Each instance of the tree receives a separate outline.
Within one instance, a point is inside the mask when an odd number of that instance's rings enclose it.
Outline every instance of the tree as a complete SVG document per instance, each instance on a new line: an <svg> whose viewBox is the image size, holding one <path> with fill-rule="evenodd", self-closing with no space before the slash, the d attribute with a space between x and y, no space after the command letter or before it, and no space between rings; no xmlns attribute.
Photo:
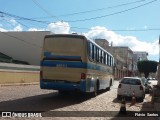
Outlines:
<svg viewBox="0 0 160 120"><path fill-rule="evenodd" d="M144 61L138 61L137 65L138 69L138 70L140 73L144 73L145 74L145 78L147 78L149 75L149 73L155 73L157 71L157 67L158 63L155 61L146 60Z"/></svg>

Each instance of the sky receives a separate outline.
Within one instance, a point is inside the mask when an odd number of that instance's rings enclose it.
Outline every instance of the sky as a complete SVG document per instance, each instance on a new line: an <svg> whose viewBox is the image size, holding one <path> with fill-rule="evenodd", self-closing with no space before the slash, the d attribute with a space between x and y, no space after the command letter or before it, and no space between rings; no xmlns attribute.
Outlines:
<svg viewBox="0 0 160 120"><path fill-rule="evenodd" d="M97 38L107 39L110 43L112 42L114 46L127 46L133 51L144 51L148 52L148 59L159 61L159 47L160 25L160 0L0 0L0 32L15 31L51 31L51 33L64 33L66 34L71 33L75 33L82 34L93 40Z"/></svg>

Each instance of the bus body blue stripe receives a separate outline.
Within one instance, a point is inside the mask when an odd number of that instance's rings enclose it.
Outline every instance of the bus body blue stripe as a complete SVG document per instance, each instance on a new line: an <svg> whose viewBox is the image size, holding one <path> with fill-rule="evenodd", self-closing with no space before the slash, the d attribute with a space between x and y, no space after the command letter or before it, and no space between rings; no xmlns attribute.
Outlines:
<svg viewBox="0 0 160 120"><path fill-rule="evenodd" d="M64 83L50 82L44 82L43 79L40 79L40 85L41 89L47 89L45 88L49 89L64 90L77 90L75 89L82 91L82 92L86 92L86 82L84 81L80 81L80 83L76 84L78 83Z"/></svg>
<svg viewBox="0 0 160 120"><path fill-rule="evenodd" d="M44 52L44 56L47 58L55 58L60 59L60 58L73 59L80 59L82 57L78 56L64 56L58 55L54 55L54 53L48 52Z"/></svg>

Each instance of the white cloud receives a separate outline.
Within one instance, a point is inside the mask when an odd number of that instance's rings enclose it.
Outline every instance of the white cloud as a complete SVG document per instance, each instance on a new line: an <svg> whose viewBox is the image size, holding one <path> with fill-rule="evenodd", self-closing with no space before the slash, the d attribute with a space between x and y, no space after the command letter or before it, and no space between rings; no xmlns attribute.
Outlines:
<svg viewBox="0 0 160 120"><path fill-rule="evenodd" d="M7 30L3 28L0 28L0 32L6 32Z"/></svg>
<svg viewBox="0 0 160 120"><path fill-rule="evenodd" d="M3 27L2 23L1 25L0 23L0 27Z"/></svg>
<svg viewBox="0 0 160 120"><path fill-rule="evenodd" d="M105 27L97 26L92 28L91 29L91 30L86 33L84 33L85 35L91 39L95 39L99 38L106 39L110 42L109 43L113 42L113 45L116 46L128 46L130 48L134 51L145 51L149 53L149 55L158 55L158 40L156 40L156 41L152 43L153 42L147 42L138 40L136 37L132 36L123 36L115 33L115 32L107 30Z"/></svg>
<svg viewBox="0 0 160 120"><path fill-rule="evenodd" d="M17 21L13 19L10 19L9 22L13 25L15 26L17 23Z"/></svg>
<svg viewBox="0 0 160 120"><path fill-rule="evenodd" d="M50 23L48 26L48 30L52 32L53 33L54 33L61 34L59 33L64 34L68 34L70 30L70 27L68 23L66 22L59 22L61 21L54 23Z"/></svg>
<svg viewBox="0 0 160 120"><path fill-rule="evenodd" d="M45 31L45 29L41 29L33 28L29 28L28 31Z"/></svg>
<svg viewBox="0 0 160 120"><path fill-rule="evenodd" d="M5 22L3 24L0 24L0 31L2 31L2 32L7 32L7 31L22 31L23 29L22 25L20 24L15 20L14 19L5 19ZM5 22L7 22L5 23ZM6 23L8 23L6 24Z"/></svg>
<svg viewBox="0 0 160 120"><path fill-rule="evenodd" d="M0 32L15 31L23 31L23 28L20 24L18 25L13 28L9 30L8 30L4 28L0 28Z"/></svg>
<svg viewBox="0 0 160 120"><path fill-rule="evenodd" d="M14 28L13 27L13 31L22 31L23 29L21 25L20 24L18 25Z"/></svg>
<svg viewBox="0 0 160 120"><path fill-rule="evenodd" d="M144 29L147 29L148 27L149 26L144 26Z"/></svg>

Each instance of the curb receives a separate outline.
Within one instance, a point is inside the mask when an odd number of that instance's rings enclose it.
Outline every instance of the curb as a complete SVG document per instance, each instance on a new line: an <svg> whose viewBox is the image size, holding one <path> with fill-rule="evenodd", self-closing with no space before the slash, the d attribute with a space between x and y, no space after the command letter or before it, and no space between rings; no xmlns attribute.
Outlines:
<svg viewBox="0 0 160 120"><path fill-rule="evenodd" d="M0 87L5 86L21 86L34 85L39 85L39 82L34 82L30 83L16 83L4 84L0 84Z"/></svg>
<svg viewBox="0 0 160 120"><path fill-rule="evenodd" d="M160 103L155 102L154 104L154 108L157 112L158 111L160 110Z"/></svg>
<svg viewBox="0 0 160 120"><path fill-rule="evenodd" d="M154 107L155 111L159 112L160 108L160 103L155 102L154 105ZM158 120L160 120L160 117L158 117Z"/></svg>

